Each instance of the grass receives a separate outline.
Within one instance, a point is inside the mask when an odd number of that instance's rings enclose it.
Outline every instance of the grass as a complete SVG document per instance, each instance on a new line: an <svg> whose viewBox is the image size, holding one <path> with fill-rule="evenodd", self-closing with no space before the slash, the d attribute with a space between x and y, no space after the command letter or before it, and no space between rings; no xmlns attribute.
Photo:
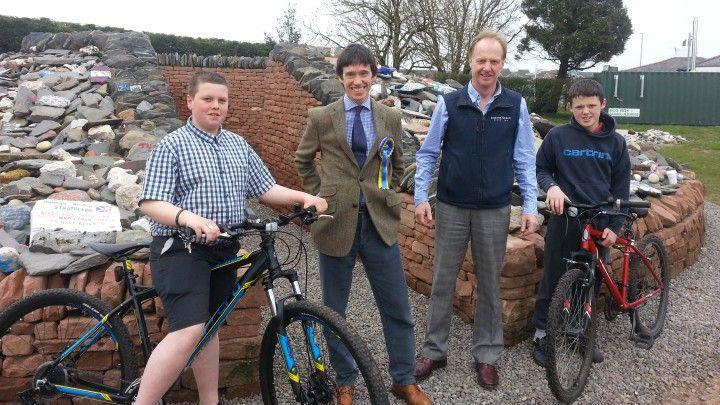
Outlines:
<svg viewBox="0 0 720 405"><path fill-rule="evenodd" d="M662 146L659 151L663 156L670 157L680 163L687 163L690 169L696 173L698 179L704 183L708 189L707 200L720 205L720 126L695 126L652 124L619 124L620 129L632 129L636 131L643 131L654 128L685 137L690 142L680 145ZM568 122L571 114L566 111L561 111L555 114L540 114L555 124L564 124Z"/></svg>

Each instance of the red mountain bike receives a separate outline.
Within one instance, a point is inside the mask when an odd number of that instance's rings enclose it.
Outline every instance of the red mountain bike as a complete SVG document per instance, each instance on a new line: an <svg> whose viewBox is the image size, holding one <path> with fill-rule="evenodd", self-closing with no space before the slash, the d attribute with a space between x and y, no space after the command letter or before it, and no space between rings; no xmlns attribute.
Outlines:
<svg viewBox="0 0 720 405"><path fill-rule="evenodd" d="M650 202L617 200L613 203L603 203L595 205L568 204L567 215L577 217L583 227L579 250L572 253L566 261L567 270L558 282L550 303L547 326L547 350L548 358L546 370L547 379L552 392L559 401L571 403L580 396L586 384L592 364L592 354L595 343L596 329L596 295L599 290L599 283L604 282L608 290L605 301L605 317L612 321L621 311L629 314L631 325L630 340L640 347L650 349L662 330L666 317L670 279L667 256L662 242L655 235L646 235L637 243L633 240L632 221L647 215ZM613 247L622 252L622 269L617 280L600 254L595 241L602 238L602 231L593 227L592 221L599 216L619 216L627 217L623 233L617 239ZM629 208L627 213L621 212L620 208Z"/></svg>

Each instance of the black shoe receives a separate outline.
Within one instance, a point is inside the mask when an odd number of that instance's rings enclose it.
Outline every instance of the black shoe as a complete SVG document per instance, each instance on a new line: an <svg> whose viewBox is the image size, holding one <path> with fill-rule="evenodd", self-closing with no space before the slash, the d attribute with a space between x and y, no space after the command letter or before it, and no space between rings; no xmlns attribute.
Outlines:
<svg viewBox="0 0 720 405"><path fill-rule="evenodd" d="M543 336L545 337L539 338L535 338L533 342L533 347L532 356L536 364L541 367L545 368L547 364L547 337Z"/></svg>
<svg viewBox="0 0 720 405"><path fill-rule="evenodd" d="M602 351L596 347L594 347L592 353L592 359L593 363L602 363L604 360L604 355Z"/></svg>

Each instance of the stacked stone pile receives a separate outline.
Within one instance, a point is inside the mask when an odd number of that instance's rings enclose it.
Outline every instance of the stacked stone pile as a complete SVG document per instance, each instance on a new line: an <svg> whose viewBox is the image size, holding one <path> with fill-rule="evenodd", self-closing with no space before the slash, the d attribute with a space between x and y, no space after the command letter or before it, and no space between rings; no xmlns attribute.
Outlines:
<svg viewBox="0 0 720 405"><path fill-rule="evenodd" d="M108 258L87 248L87 242L123 243L146 242L150 241L149 222L139 213L138 204L146 161L155 144L167 134L184 123L178 119L174 100L157 63L157 57L146 35L138 32L110 33L93 31L56 34L34 33L24 38L21 51L0 54L0 217L3 225L0 231L0 309L34 292L49 288L72 288L100 298L112 306L126 298L123 284L115 282L114 269L117 263L108 263ZM224 376L223 389L230 395L241 395L256 389L257 352L259 345L260 306L263 298L259 290L249 296L220 333L225 353L221 369ZM30 213L37 202L46 199L106 203L118 207L122 231L72 231L61 229L32 229L32 244L28 247L31 230ZM167 331L162 304L156 299L144 305L152 341L158 342ZM170 395L179 400L192 400L196 396L192 379L184 377L181 385ZM28 377L2 371L0 363L0 387L11 387L24 384ZM152 285L148 266L138 261L136 271L140 283ZM134 319L126 319L135 340L139 344ZM12 399L0 388L0 401ZM135 258L143 261L149 252L141 251ZM5 359L8 364L26 359Z"/></svg>

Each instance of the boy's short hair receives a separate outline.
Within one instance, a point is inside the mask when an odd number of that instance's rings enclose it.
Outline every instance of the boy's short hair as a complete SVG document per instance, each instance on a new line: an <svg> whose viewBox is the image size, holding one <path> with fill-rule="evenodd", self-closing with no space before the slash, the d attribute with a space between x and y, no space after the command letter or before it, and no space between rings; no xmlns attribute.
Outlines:
<svg viewBox="0 0 720 405"><path fill-rule="evenodd" d="M488 38L496 40L501 46L503 51L503 60L505 60L507 55L507 42L503 35L494 30L486 29L479 32L471 41L468 50L468 58L469 60L472 56L473 51L477 43L483 39Z"/></svg>
<svg viewBox="0 0 720 405"><path fill-rule="evenodd" d="M216 72L206 71L201 71L193 74L190 78L188 82L188 93L192 98L195 95L200 84L205 83L209 83L223 85L227 87L228 86L226 78L221 74Z"/></svg>
<svg viewBox="0 0 720 405"><path fill-rule="evenodd" d="M336 65L336 72L339 77L342 77L344 67L346 67L354 64L369 65L373 76L377 76L377 61L370 49L363 45L355 43L352 43L343 50L338 57Z"/></svg>
<svg viewBox="0 0 720 405"><path fill-rule="evenodd" d="M605 99L604 92L602 85L598 82L592 79L579 79L571 84L570 88L568 89L567 100L571 104L574 99L578 97L590 97L597 96L602 103Z"/></svg>

